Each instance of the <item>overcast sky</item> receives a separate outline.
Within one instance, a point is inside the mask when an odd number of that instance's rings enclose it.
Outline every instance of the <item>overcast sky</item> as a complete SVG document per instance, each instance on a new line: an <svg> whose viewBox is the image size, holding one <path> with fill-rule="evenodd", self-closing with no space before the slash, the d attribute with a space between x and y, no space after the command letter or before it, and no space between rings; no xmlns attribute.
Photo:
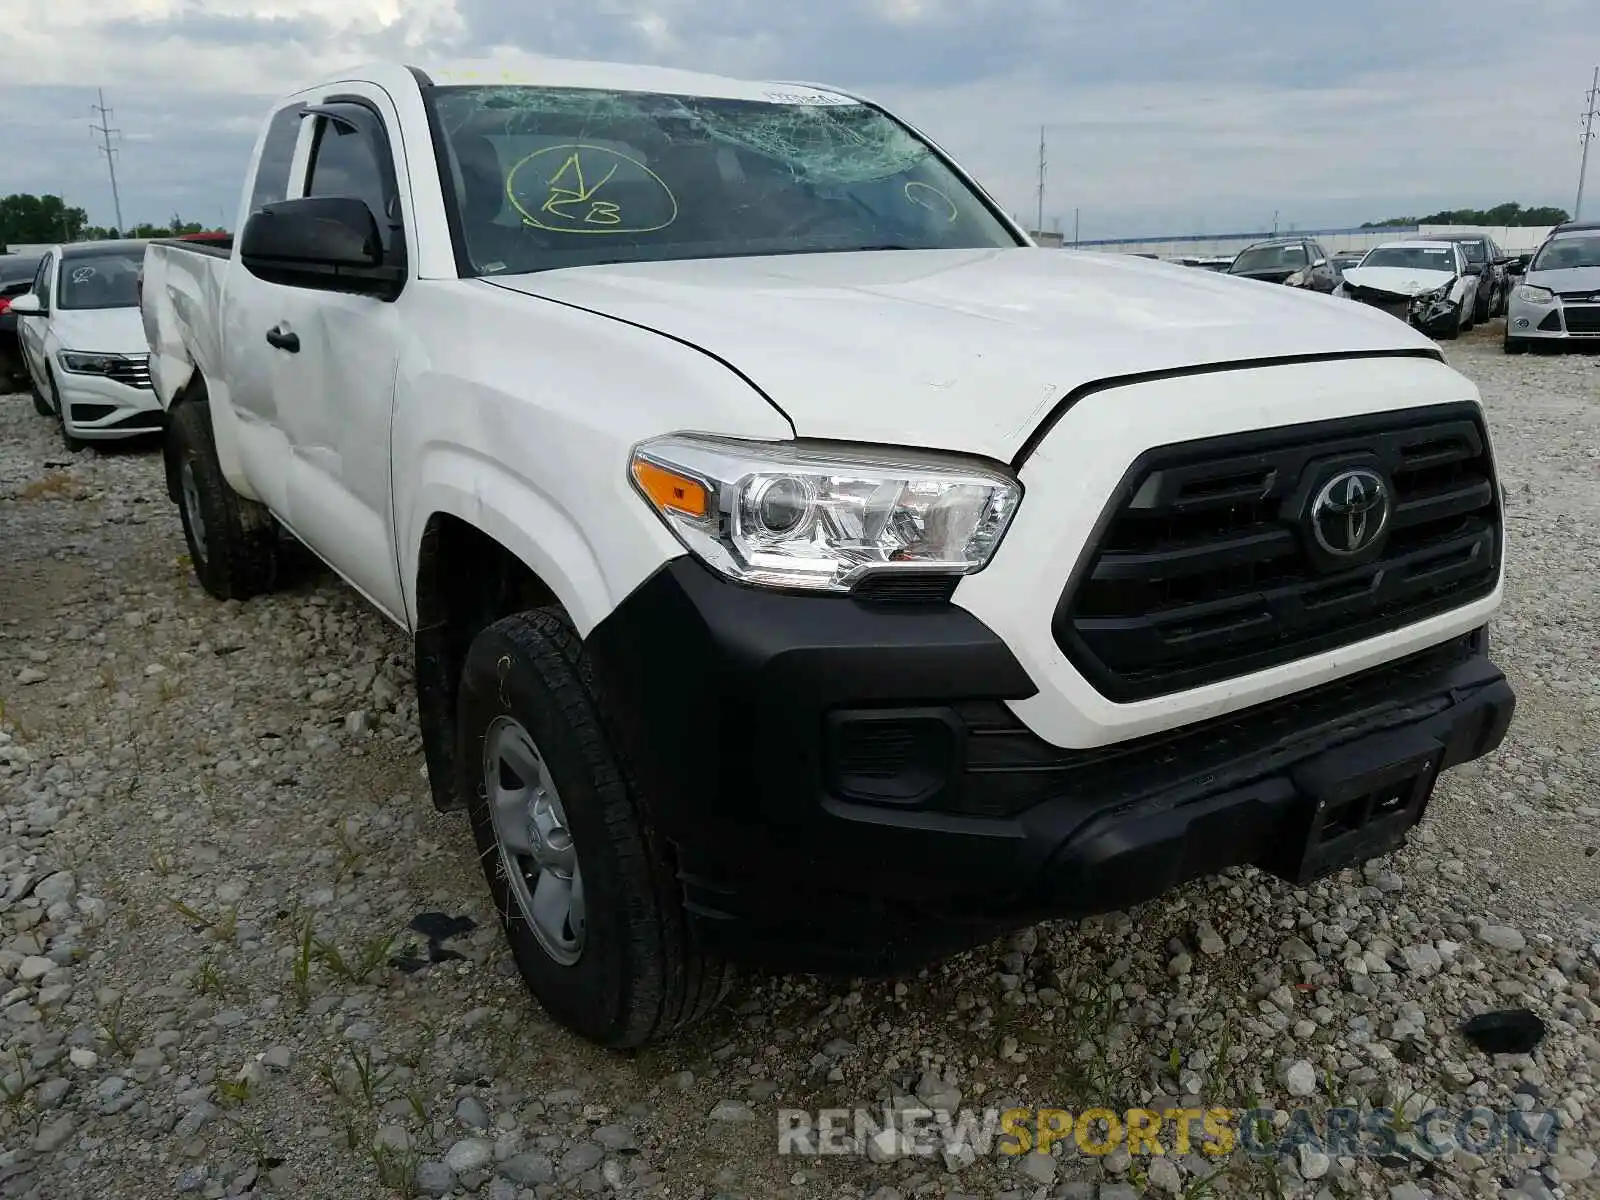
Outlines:
<svg viewBox="0 0 1600 1200"><path fill-rule="evenodd" d="M1314 6L1267 0L816 0L797 5L767 0L533 0L9 0L0 43L0 192L62 192L101 225L114 220L109 185L89 128L95 85L103 86L122 134L118 161L124 221L164 221L173 211L208 224L232 223L253 135L269 100L335 68L380 57L410 61L511 52L660 63L755 77L825 81L867 92L907 115L968 164L1008 207L1032 223L1039 125L1049 127L1047 214L1070 230L1078 206L1083 237L1262 229L1273 219L1306 228L1508 200L1573 206L1579 150L1578 120L1596 57L1595 0L1356 0ZM1590 191L1600 205L1600 164Z"/></svg>

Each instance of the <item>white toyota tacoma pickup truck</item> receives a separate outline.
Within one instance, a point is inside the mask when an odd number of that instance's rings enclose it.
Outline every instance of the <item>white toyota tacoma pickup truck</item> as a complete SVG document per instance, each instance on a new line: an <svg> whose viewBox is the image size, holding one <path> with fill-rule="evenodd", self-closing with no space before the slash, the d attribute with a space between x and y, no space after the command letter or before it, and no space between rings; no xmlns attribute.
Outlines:
<svg viewBox="0 0 1600 1200"><path fill-rule="evenodd" d="M531 72L367 66L284 98L260 133L232 246L152 245L146 259L142 309L166 431L166 473L201 584L219 598L267 592L286 537L304 543L413 638L424 750L435 804L467 812L517 964L535 996L558 1021L603 1045L635 1046L705 1012L723 991L729 962L851 973L898 971L1028 922L1132 906L1194 877L1249 863L1300 883L1394 849L1423 814L1440 771L1493 750L1510 724L1515 697L1488 657L1486 625L1501 599L1504 523L1489 437L1476 391L1421 334L1363 305L1140 260L1041 249L933 142L871 101L824 88L553 60Z"/></svg>

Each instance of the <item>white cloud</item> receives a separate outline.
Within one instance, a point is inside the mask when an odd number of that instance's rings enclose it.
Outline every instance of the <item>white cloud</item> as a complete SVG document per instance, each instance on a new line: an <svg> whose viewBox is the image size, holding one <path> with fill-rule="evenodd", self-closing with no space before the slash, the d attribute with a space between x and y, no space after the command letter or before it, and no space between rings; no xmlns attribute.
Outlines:
<svg viewBox="0 0 1600 1200"><path fill-rule="evenodd" d="M0 190L63 190L102 223L111 219L103 164L86 133L94 86L104 86L126 139L120 158L126 219L156 219L188 204L231 214L250 144L268 100L349 63L385 56L419 62L500 47L511 53L631 59L730 73L828 81L869 92L901 110L969 164L1009 208L1032 214L1039 125L1049 126L1048 213L1070 224L1073 207L1082 208L1084 237L1266 224L1277 209L1283 224L1331 224L1505 199L1570 205L1578 156L1573 121L1589 78L1593 0L1524 0L1511 20L1501 0L1347 0L1338 13L1287 18L1280 0L1122 0L1111 6L1053 0L816 0L800 9L757 0L598 0L586 7L508 4L502 0L60 0L13 6L0 47Z"/></svg>

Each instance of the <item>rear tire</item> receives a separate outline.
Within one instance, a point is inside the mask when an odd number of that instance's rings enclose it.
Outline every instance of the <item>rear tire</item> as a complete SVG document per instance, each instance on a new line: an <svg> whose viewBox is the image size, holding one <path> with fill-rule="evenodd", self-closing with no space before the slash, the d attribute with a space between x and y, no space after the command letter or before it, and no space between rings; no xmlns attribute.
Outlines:
<svg viewBox="0 0 1600 1200"><path fill-rule="evenodd" d="M506 617L477 634L463 667L457 708L456 789L471 822L480 857L516 965L529 991L555 1021L592 1042L611 1048L632 1048L663 1037L707 1014L725 994L731 976L725 963L692 947L680 884L600 719L601 703L578 637L562 613L546 609ZM551 885L566 907L528 914L542 881Z"/></svg>
<svg viewBox="0 0 1600 1200"><path fill-rule="evenodd" d="M238 495L225 481L216 451L208 404L191 400L173 409L168 430L168 452L177 489L179 509L193 569L204 590L219 600L243 600L270 590L277 576L278 538L275 524L265 507Z"/></svg>

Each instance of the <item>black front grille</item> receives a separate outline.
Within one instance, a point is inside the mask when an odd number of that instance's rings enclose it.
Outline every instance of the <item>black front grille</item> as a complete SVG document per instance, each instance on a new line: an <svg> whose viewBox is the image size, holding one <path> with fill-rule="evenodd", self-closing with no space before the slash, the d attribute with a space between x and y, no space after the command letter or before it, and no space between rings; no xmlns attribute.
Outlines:
<svg viewBox="0 0 1600 1200"><path fill-rule="evenodd" d="M1585 334L1600 333L1600 305L1595 306L1567 306L1564 313L1568 332Z"/></svg>
<svg viewBox="0 0 1600 1200"><path fill-rule="evenodd" d="M138 357L125 359L114 364L106 373L106 377L115 381L135 388L150 389L152 385L147 358Z"/></svg>
<svg viewBox="0 0 1600 1200"><path fill-rule="evenodd" d="M1377 289L1365 288L1346 283L1346 291L1349 298L1384 310L1401 319L1408 321L1411 303L1410 297Z"/></svg>
<svg viewBox="0 0 1600 1200"><path fill-rule="evenodd" d="M1059 647L1100 692L1118 703L1146 699L1237 677L1368 638L1469 602L1493 591L1499 573L1501 521L1495 474L1481 417L1474 405L1452 405L1241 434L1164 447L1147 453L1128 472L1058 606L1052 628ZM1344 467L1368 467L1389 480L1392 506L1386 534L1345 567L1315 546L1306 514L1312 494Z"/></svg>

